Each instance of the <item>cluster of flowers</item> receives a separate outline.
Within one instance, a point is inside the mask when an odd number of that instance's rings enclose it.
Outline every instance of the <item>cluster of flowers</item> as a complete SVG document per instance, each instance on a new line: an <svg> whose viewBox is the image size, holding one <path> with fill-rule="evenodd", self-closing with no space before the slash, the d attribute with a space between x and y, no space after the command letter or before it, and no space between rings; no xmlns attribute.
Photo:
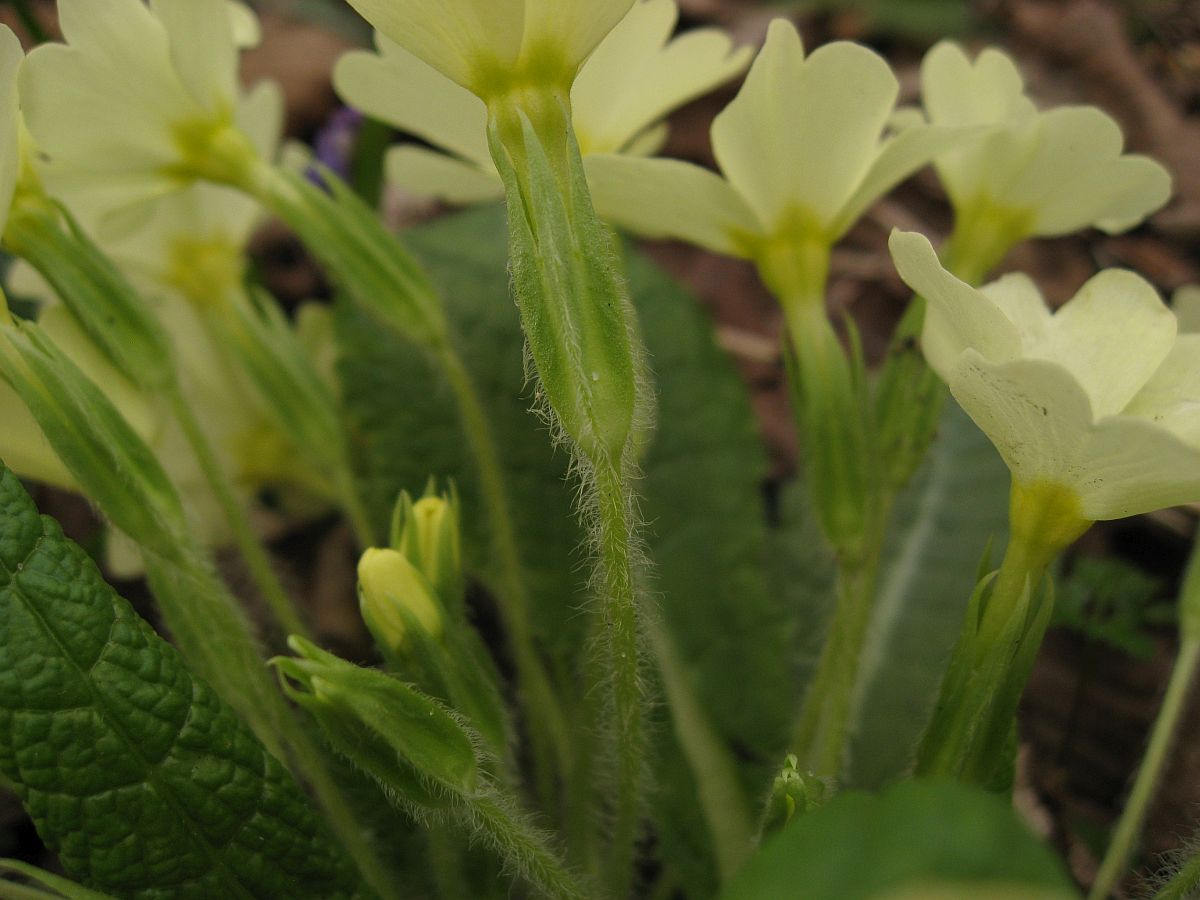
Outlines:
<svg viewBox="0 0 1200 900"><path fill-rule="evenodd" d="M976 282L1016 241L1093 226L1116 232L1137 223L1169 196L1169 177L1156 162L1122 153L1121 133L1109 117L1089 106L1036 111L1011 60L992 49L972 61L954 44L937 45L921 69L925 111L893 109L899 86L884 60L863 47L839 41L806 55L794 27L776 20L740 92L713 125L713 146L722 174L679 161L650 157L664 142L666 113L742 72L751 56L713 29L671 38L678 12L672 0L587 4L587 12L534 3L463 4L454 28L441 5L360 2L355 5L379 28L378 53L352 52L337 66L336 85L348 103L448 152L405 145L391 150L386 168L392 183L458 203L497 198L503 192L487 146L488 71L521 71L542 46L556 46L571 87L575 127L600 215L642 236L673 236L758 262L774 288L773 247L832 246L874 201L923 165L934 162L966 233L957 238L959 272ZM247 487L290 477L278 436L255 404L224 404L233 376L195 320L196 311L242 289L243 253L259 211L254 199L207 183L195 156L215 130L237 128L265 160L278 154L280 95L269 83L244 93L236 83L236 50L256 39L254 15L238 3L114 1L101 9L82 0L59 4L66 44L38 48L25 63L14 36L3 35L3 196L20 205L32 196L55 197L100 238L106 251L153 296L180 349L197 404ZM1113 518L1200 497L1200 381L1192 335L1176 336L1175 319L1144 282L1126 273L1101 275L1052 317L1028 280L1013 276L981 293L941 274L922 240L900 236L892 244L904 278L931 302L924 343L929 360L1000 450L1020 482L1070 486L1086 519ZM147 434L157 431L153 411L102 359L24 267L16 268L12 290L46 299L43 325ZM5 458L25 474L67 486L72 483L11 391L3 391ZM321 478L302 470L290 476L312 486ZM157 439L169 457L175 438L162 432Z"/></svg>

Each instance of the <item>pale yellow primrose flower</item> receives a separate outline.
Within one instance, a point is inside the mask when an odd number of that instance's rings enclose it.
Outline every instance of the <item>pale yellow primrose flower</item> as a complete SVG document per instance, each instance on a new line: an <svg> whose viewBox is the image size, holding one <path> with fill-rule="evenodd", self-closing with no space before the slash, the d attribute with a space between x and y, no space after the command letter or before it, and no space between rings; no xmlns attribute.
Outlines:
<svg viewBox="0 0 1200 900"><path fill-rule="evenodd" d="M350 4L382 34L474 94L485 99L530 85L569 87L582 63L628 11L635 0L402 0L349 0Z"/></svg>
<svg viewBox="0 0 1200 900"><path fill-rule="evenodd" d="M2 233L8 218L19 174L21 158L20 147L21 122L17 84L18 72L24 59L24 54L19 41L9 27L0 25L0 233Z"/></svg>
<svg viewBox="0 0 1200 900"><path fill-rule="evenodd" d="M751 48L734 49L728 35L716 28L694 30L672 40L679 13L675 0L639 0L583 64L571 90L573 123L582 155L609 153L651 154L660 150L667 134L661 120L673 110L735 77L750 63ZM369 115L445 149L450 155L409 144L391 149L387 159L388 182L405 189L462 204L501 197L504 191L487 143L487 110L482 100L382 35L376 34L378 53L352 52L342 57L334 73L335 87L346 102Z"/></svg>
<svg viewBox="0 0 1200 900"><path fill-rule="evenodd" d="M1176 318L1146 281L1127 271L1109 270L1096 275L1062 308L1052 315L1033 283L1025 275L1009 275L978 291L944 271L928 241L919 234L894 232L890 242L893 258L906 284L929 301L922 346L931 367L946 381L956 399L998 448L1020 490L1057 496L1080 521L1116 519L1200 499L1200 334L1178 334Z"/></svg>
<svg viewBox="0 0 1200 900"><path fill-rule="evenodd" d="M898 94L898 82L886 62L868 48L844 41L825 45L806 57L799 34L790 23L777 18L739 94L715 120L712 130L713 149L725 178L706 169L677 160L595 155L584 161L600 215L645 237L677 237L724 254L755 258L772 242L834 244L870 205L961 134L958 130L917 125L891 137L883 138Z"/></svg>
<svg viewBox="0 0 1200 900"><path fill-rule="evenodd" d="M239 48L258 41L257 21L244 5L223 0L151 0L149 6L139 0L59 0L59 17L66 44L44 44L31 52L20 74L21 97L29 130L50 161L44 173L49 193L77 199L83 194L92 194L91 205L106 210L123 210L192 184L214 137L240 127L250 135L262 135L261 122L277 121L281 99L276 85L263 83L244 96L237 83ZM267 155L274 145L256 148Z"/></svg>
<svg viewBox="0 0 1200 900"><path fill-rule="evenodd" d="M1011 58L996 49L984 50L973 63L958 45L943 41L928 51L921 69L923 101L930 122L951 126L991 126L991 132L981 140L949 148L935 159L936 168L959 217L991 217L1005 224L1010 244L1028 237L1062 235L1091 225L1111 234L1129 229L1166 202L1171 192L1171 177L1161 165L1145 156L1123 154L1123 136L1114 120L1094 106L1064 106L1040 113L1025 95L1021 75Z"/></svg>
<svg viewBox="0 0 1200 900"><path fill-rule="evenodd" d="M1180 331L1185 333L1200 332L1200 285L1187 285L1176 290L1172 299L1172 306L1179 322Z"/></svg>

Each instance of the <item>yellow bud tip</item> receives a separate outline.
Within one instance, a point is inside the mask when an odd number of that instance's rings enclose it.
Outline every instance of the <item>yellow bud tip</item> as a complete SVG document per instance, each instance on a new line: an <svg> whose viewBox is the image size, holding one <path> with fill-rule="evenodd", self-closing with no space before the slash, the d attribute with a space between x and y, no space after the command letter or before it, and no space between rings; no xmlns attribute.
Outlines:
<svg viewBox="0 0 1200 900"><path fill-rule="evenodd" d="M404 555L394 550L373 548L366 551L359 562L358 570L361 604L364 618L377 639L393 649L398 649L406 643L410 618L416 620L420 627L436 640L441 638L443 627L441 610L433 590L425 577Z"/></svg>

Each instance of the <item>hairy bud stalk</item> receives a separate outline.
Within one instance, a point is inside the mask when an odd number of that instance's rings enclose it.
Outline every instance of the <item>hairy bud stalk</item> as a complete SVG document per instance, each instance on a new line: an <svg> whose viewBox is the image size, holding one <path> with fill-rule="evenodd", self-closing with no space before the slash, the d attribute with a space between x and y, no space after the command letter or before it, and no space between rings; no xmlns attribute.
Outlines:
<svg viewBox="0 0 1200 900"><path fill-rule="evenodd" d="M610 734L616 771L613 829L608 861L609 887L615 897L628 895L639 816L644 735L640 665L640 618L638 610L636 504L631 482L639 433L641 354L633 312L614 259L611 235L601 223L592 204L573 128L567 92L551 86L518 89L489 99L488 145L506 188L514 291L527 343L548 415L577 452L586 501L582 513L594 537L606 688L610 703Z"/></svg>

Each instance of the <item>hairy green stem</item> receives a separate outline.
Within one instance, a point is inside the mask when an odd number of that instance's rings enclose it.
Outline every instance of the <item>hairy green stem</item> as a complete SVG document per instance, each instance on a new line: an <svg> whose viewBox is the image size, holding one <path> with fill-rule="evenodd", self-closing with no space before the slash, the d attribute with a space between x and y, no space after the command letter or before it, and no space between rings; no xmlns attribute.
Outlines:
<svg viewBox="0 0 1200 900"><path fill-rule="evenodd" d="M474 796L462 798L461 814L478 835L495 849L513 871L538 889L544 896L553 900L583 900L592 895L583 882L550 846L545 835L533 827L520 815L516 813L508 800L492 793L485 792Z"/></svg>
<svg viewBox="0 0 1200 900"><path fill-rule="evenodd" d="M1183 865L1159 890L1154 896L1154 900L1194 900L1200 890L1200 852L1190 857Z"/></svg>
<svg viewBox="0 0 1200 900"><path fill-rule="evenodd" d="M177 384L167 391L167 400L221 508L257 588L278 622L287 633L311 637L308 629L274 570L271 560L256 534L225 470L202 427Z"/></svg>
<svg viewBox="0 0 1200 900"><path fill-rule="evenodd" d="M1200 639L1184 640L1177 657L1163 703L1154 725L1147 750L1141 764L1132 790L1113 834L1096 878L1088 894L1089 900L1101 900L1108 897L1124 872L1136 848L1150 805L1159 789L1175 738L1200 661Z"/></svg>
<svg viewBox="0 0 1200 900"><path fill-rule="evenodd" d="M640 820L645 733L640 665L640 632L635 570L636 556L633 501L626 475L614 464L603 460L595 471L598 570L604 629L604 659L606 663L616 769L613 829L608 864L608 886L613 897L622 898L630 894L635 844Z"/></svg>
<svg viewBox="0 0 1200 900"><path fill-rule="evenodd" d="M879 550L873 546L868 553L856 560L840 560L837 576L837 602L814 676L807 689L792 741L792 748L800 760L802 769L819 776L836 776L840 773L848 732L860 661L870 622L875 592Z"/></svg>
<svg viewBox="0 0 1200 900"><path fill-rule="evenodd" d="M825 777L839 774L862 652L873 607L876 574L883 541L882 493L860 357L845 352L824 310L830 251L826 242L789 240L764 246L759 253L759 272L778 298L785 314L792 353L793 397L810 493L825 535L838 554L837 602L814 677L810 684L795 727L792 747L804 769Z"/></svg>

